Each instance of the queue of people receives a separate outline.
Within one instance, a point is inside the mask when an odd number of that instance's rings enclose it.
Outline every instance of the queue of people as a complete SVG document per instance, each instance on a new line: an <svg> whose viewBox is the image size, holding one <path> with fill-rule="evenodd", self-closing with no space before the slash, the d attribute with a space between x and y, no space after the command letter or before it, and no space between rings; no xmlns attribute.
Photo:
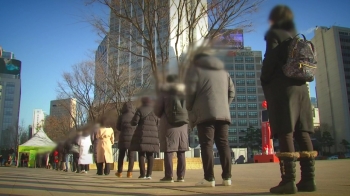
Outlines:
<svg viewBox="0 0 350 196"><path fill-rule="evenodd" d="M164 152L164 178L160 179L161 182L174 182L173 165L172 159L175 153L178 159L177 163L176 182L185 182L186 167L185 152L189 150L188 137L188 128L192 129L197 126L204 174L204 178L195 186L216 187L216 180L214 175L213 148L214 142L219 152L222 171L222 186L232 186L231 173L232 161L228 138L228 131L231 120L229 107L235 96L234 84L229 74L225 69L224 63L213 55L215 51L208 49L194 55L193 64L189 68L185 77L185 82L181 83L175 75L169 75L165 84L159 87L157 100L153 100L149 97L142 97L140 107L135 109L131 102L124 103L116 127L120 134L118 145L119 151L117 177L123 177L123 161L126 155L129 163L126 177L131 178L133 170L136 151L138 153L140 173L139 179L152 179L152 173L154 158L154 153ZM271 129L274 137L278 138L281 151L276 154L280 161L281 181L277 186L270 189L270 193L289 194L305 191L309 192L317 190L314 179L315 173L315 158L318 154L313 151L310 135L313 131L311 105L305 81L297 80L286 76L282 69L288 58L288 45L287 40L296 35L295 25L293 21L293 12L286 6L277 6L271 12L269 18L271 26L265 37L266 43L266 52L260 78L265 97L268 103L268 110ZM77 172L85 173L89 172L89 165L95 160L97 168L97 175L110 175L110 165L113 161L112 152L112 146L114 142L114 131L108 118L104 117L99 121L99 125L94 127L91 135L90 127L84 127L78 134L76 138L70 141L70 145L61 145L53 153L52 160L55 169L64 167L65 158L67 153L73 153L73 166ZM295 169L298 158L300 160L301 170L301 181L295 184L296 173ZM301 152L295 152L293 137L299 145Z"/></svg>

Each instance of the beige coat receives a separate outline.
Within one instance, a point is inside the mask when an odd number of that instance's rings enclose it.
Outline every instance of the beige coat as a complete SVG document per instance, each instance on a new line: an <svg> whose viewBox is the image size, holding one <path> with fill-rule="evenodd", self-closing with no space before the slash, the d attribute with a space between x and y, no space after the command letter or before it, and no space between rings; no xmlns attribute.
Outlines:
<svg viewBox="0 0 350 196"><path fill-rule="evenodd" d="M97 153L96 162L99 163L105 163L103 162L109 163L113 163L113 159L112 146L114 143L114 132L112 128L100 128L96 135L97 143L96 150L97 148Z"/></svg>

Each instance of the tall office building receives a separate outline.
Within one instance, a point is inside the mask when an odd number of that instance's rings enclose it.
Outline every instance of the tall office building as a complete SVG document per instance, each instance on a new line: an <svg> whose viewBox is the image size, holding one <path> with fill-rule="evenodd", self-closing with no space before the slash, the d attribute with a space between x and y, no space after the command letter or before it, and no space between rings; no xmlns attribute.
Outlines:
<svg viewBox="0 0 350 196"><path fill-rule="evenodd" d="M127 10L131 16L139 17L139 23L144 29L144 33L147 33L146 25L144 19L142 8L138 5L154 4L154 6L158 5L165 9L163 13L168 13L167 16L157 19L158 23L161 28L158 27L159 32L148 32L154 34L154 40L155 55L157 56L158 64L161 65L161 60L160 56L166 54L169 60L165 68L165 73L178 73L177 59L175 54L176 34L175 28L180 27L185 32L178 38L179 53L184 53L189 44L189 40L185 33L188 32L185 19L180 21L177 20L178 12L177 6L181 0L153 0L155 1L143 2L137 4L129 2L129 5L118 6L124 10L125 6L131 10ZM110 30L107 45L105 39L98 47L108 45L107 49L108 51L108 61L115 61L112 63L119 66L124 65L130 66L130 70L141 70L144 72L151 71L148 67L149 63L147 59L134 55L127 50L129 50L142 55L150 52L140 45L147 45L141 35L137 35L137 33L132 37L130 36L130 32L138 32L130 26L130 28L126 26L122 19L116 17L111 10L110 19ZM207 30L208 19L207 16L202 16L199 20L198 25L194 27L195 35L194 40L201 40L203 35ZM143 83L143 75L148 73L142 73L138 79L138 84ZM203 6L207 6L207 0L201 0ZM117 48L129 48L122 51ZM195 3L194 1L188 1L191 8L191 2ZM163 52L159 49L164 47ZM137 40L139 44L135 43L135 40ZM115 2L120 2L116 0L112 0ZM159 69L163 68L159 65Z"/></svg>
<svg viewBox="0 0 350 196"><path fill-rule="evenodd" d="M33 136L36 132L43 129L44 119L45 121L45 115L43 110L39 109L35 109L33 112L33 116L32 131L31 135Z"/></svg>
<svg viewBox="0 0 350 196"><path fill-rule="evenodd" d="M19 118L20 105L21 91L21 61L15 59L13 53L9 52L1 51L0 54L0 147L14 147L16 140L18 128Z"/></svg>
<svg viewBox="0 0 350 196"><path fill-rule="evenodd" d="M262 63L262 51L252 51L250 47L245 47L244 49L230 48L219 48L216 56L224 62L226 69L229 73L235 85L236 95L234 101L230 104L231 124L229 128L229 142L231 147L238 147L244 145L243 139L246 134L246 130L250 126L257 128L261 128L261 114L262 108L261 104L265 99L260 82L260 78ZM192 148L199 144L198 143L197 130L194 130L190 135L190 141Z"/></svg>
<svg viewBox="0 0 350 196"><path fill-rule="evenodd" d="M77 103L76 99L72 98L67 99L53 100L50 103L50 117L55 117L55 118L63 120L64 122L68 121L69 125L71 128L75 126L75 124L74 120L77 119Z"/></svg>
<svg viewBox="0 0 350 196"><path fill-rule="evenodd" d="M335 139L335 144L334 151L338 152L341 150L340 143L343 139L350 141L350 81L350 28L347 28L334 26L330 28L322 27L316 28L314 37L312 40L316 49L318 57L318 66L316 74L316 85L317 99L320 116L320 123L326 123L332 127L334 133L331 133Z"/></svg>
<svg viewBox="0 0 350 196"><path fill-rule="evenodd" d="M96 67L95 72L95 81L97 86L103 88L102 91L104 92L108 92L107 88L109 87L106 85L101 84L98 77L100 77L100 74L96 72L100 72L102 68L104 71L104 73L107 73L108 69L108 50L109 44L108 46L109 41L108 40L108 36L105 36L101 43L99 45L95 53L95 63ZM96 101L97 100L103 101L105 97L101 97L101 94L96 92L96 87L95 90L94 97Z"/></svg>

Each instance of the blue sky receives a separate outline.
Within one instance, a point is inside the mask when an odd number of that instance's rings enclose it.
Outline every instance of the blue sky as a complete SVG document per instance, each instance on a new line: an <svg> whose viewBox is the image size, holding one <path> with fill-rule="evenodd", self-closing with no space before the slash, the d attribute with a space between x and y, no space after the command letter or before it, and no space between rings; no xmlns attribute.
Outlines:
<svg viewBox="0 0 350 196"><path fill-rule="evenodd" d="M88 16L92 13L101 14L105 16L109 12L105 8L98 6L85 6L84 0L1 0L0 5L1 26L0 35L0 44L6 51L10 51L15 53L17 59L22 60L22 94L21 103L20 120L24 120L26 125L32 124L32 113L34 109L42 109L49 114L50 101L56 98L56 93L57 82L60 80L62 72L70 70L71 65L93 57L92 51L96 49L101 39L89 24L83 21L84 16ZM244 34L244 38L245 46L250 46L254 50L258 50L265 51L265 43L263 38L264 34L268 28L267 17L272 7L278 4L286 4L290 6L294 12L296 25L299 32L305 34L309 40L313 37L313 29L316 26L331 26L333 25L350 27L350 13L348 9L350 6L350 0L339 0L335 1L325 0L266 0L261 6L257 13L252 16L253 22L253 30ZM311 94L315 97L315 87L313 83L311 86Z"/></svg>

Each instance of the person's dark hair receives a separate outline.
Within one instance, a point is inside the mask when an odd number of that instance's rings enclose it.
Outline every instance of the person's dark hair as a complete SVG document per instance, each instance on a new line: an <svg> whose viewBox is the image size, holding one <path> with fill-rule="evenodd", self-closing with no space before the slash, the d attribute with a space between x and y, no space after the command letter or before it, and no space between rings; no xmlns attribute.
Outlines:
<svg viewBox="0 0 350 196"><path fill-rule="evenodd" d="M293 13L289 7L285 5L276 5L271 11L269 16L269 20L274 23L279 23L283 21L293 21L294 17Z"/></svg>
<svg viewBox="0 0 350 196"><path fill-rule="evenodd" d="M170 83L176 82L178 78L177 75L168 75L166 79L167 82Z"/></svg>

